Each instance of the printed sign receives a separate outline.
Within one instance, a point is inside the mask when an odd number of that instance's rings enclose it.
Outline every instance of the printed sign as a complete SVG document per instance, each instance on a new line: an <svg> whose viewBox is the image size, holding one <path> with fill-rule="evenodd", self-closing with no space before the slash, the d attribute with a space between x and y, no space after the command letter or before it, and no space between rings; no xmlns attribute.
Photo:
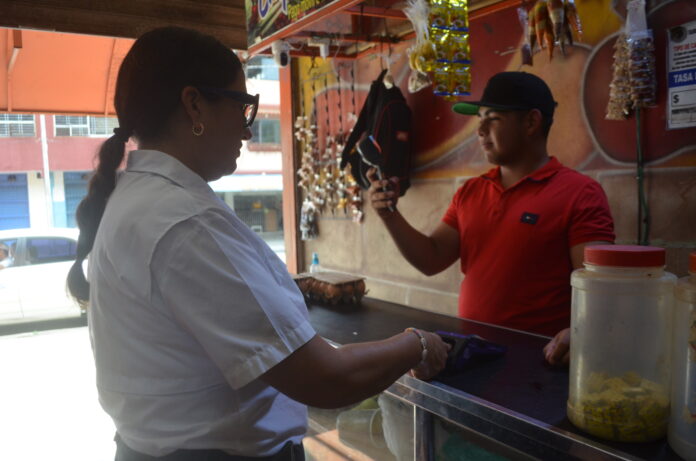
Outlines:
<svg viewBox="0 0 696 461"><path fill-rule="evenodd" d="M335 0L245 0L245 4L248 40L248 45L251 46L274 34L282 29Z"/></svg>
<svg viewBox="0 0 696 461"><path fill-rule="evenodd" d="M668 96L667 113L668 129L686 128L696 126L696 20L668 29Z"/></svg>

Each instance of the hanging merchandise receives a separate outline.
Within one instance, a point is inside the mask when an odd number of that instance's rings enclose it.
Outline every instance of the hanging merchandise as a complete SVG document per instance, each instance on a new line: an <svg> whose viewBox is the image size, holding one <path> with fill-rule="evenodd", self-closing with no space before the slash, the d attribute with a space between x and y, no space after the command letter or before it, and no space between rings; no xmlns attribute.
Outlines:
<svg viewBox="0 0 696 461"><path fill-rule="evenodd" d="M627 12L626 32L629 55L629 71L631 90L631 97L634 108L641 107L650 107L656 105L656 83L654 49L654 45L652 31L647 28L645 9L645 0L631 0L628 5Z"/></svg>
<svg viewBox="0 0 696 461"><path fill-rule="evenodd" d="M524 7L518 8L518 16L523 29L524 42L521 48L522 58L522 64L533 66L533 56L537 43L540 49L546 48L549 58L552 59L555 45L559 45L562 55L566 55L566 45L574 45L574 33L578 41L582 39L582 28L574 1L575 0L538 0L528 12Z"/></svg>
<svg viewBox="0 0 696 461"><path fill-rule="evenodd" d="M623 120L628 118L634 109L654 106L656 102L656 81L654 57L654 47L652 31L647 28L644 0L630 0L627 9L627 20L624 31L616 40L613 67L613 76L607 108L606 119L613 120Z"/></svg>
<svg viewBox="0 0 696 461"><path fill-rule="evenodd" d="M468 0L432 0L429 25L432 39L435 46L436 61L434 65L434 93L452 101L457 96L470 96L471 80L468 16Z"/></svg>
<svg viewBox="0 0 696 461"><path fill-rule="evenodd" d="M318 237L317 214L317 205L323 200L317 194L317 169L318 159L316 113L316 105L313 106L311 116L301 115L297 116L295 123L295 137L300 147L301 152L300 167L297 172L298 184L304 198L301 210L301 217L299 226L302 240L310 240ZM304 108L305 100L304 81L300 86L300 93L299 97L300 107ZM314 58L309 70L311 76L316 67ZM315 93L314 79L312 80L312 97Z"/></svg>
<svg viewBox="0 0 696 461"><path fill-rule="evenodd" d="M387 89L382 81L388 70L383 70L377 79L372 83L367 97L358 119L347 141L342 153L340 167L344 168L350 164L352 176L361 188L368 189L370 185L365 173L371 167L365 163L357 151L356 145L361 138L372 135L381 149L382 163L385 178L389 178L395 176L399 178L399 185L400 195L404 194L410 185L410 167L412 144L411 112L401 91L397 85Z"/></svg>
<svg viewBox="0 0 696 461"><path fill-rule="evenodd" d="M358 222L362 219L362 199L355 181L349 173L339 166L338 153L343 151L345 141L344 114L349 124L355 117L351 113L343 114L343 99L341 71L340 67L335 68L332 63L321 73L313 58L308 74L308 78L300 86L299 101L303 111L311 106L311 115L298 115L295 122L295 136L300 146L301 155L300 167L297 171L299 187L303 197L302 217L300 226L303 240L318 237L318 217L326 213L348 215ZM351 90L354 92L353 66L350 68ZM309 98L312 102L310 106L305 104L305 93L312 94ZM336 86L330 85L329 78L330 74L336 78ZM320 132L317 120L321 116L324 121ZM328 93L335 88L337 101ZM323 83L323 89L317 90L317 82ZM305 86L308 81L311 90L305 92ZM334 119L334 106L338 111ZM354 93L351 100L354 108ZM319 143L320 139L324 140L323 146ZM357 196L353 188L358 190Z"/></svg>
<svg viewBox="0 0 696 461"><path fill-rule="evenodd" d="M435 47L430 38L428 21L429 19L429 7L426 0L409 0L403 11L412 23L415 34L415 43L407 51L411 72L408 81L408 88L410 93L414 93L423 89L432 84L428 74L435 60Z"/></svg>
<svg viewBox="0 0 696 461"><path fill-rule="evenodd" d="M305 241L314 239L318 237L317 210L314 204L310 199L306 198L303 202L301 209L300 225L301 239Z"/></svg>
<svg viewBox="0 0 696 461"><path fill-rule="evenodd" d="M460 96L470 95L471 79L468 16L468 0L431 0L430 6L423 0L409 0L404 12L412 23L416 34L416 43L408 50L410 67L414 71L409 80L409 91L414 92L423 88L428 84L427 75L432 75L435 94L450 99Z"/></svg>
<svg viewBox="0 0 696 461"><path fill-rule="evenodd" d="M621 33L618 37L614 45L613 66L613 76L610 88L609 99L605 118L609 120L623 120L628 118L631 112L631 105L632 107L629 68L629 52L625 34Z"/></svg>

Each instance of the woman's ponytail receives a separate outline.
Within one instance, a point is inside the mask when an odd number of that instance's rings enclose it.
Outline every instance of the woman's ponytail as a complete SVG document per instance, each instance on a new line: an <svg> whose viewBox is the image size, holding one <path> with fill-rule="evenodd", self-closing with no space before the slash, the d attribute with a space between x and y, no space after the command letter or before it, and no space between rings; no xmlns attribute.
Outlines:
<svg viewBox="0 0 696 461"><path fill-rule="evenodd" d="M78 206L76 212L76 220L80 231L77 246L77 257L69 272L67 282L69 292L81 306L86 307L89 297L89 284L85 276L82 265L93 246L96 234L108 200L116 185L116 171L123 159L125 151L125 145L129 137L128 133L122 128L117 128L114 135L105 141L100 148L98 155L99 162L93 176L89 182L88 193Z"/></svg>

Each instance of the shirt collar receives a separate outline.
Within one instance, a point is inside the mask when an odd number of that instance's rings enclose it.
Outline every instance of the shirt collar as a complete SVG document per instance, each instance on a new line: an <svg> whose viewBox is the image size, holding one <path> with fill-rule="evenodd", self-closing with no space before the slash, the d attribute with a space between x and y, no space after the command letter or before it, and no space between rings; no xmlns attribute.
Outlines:
<svg viewBox="0 0 696 461"><path fill-rule="evenodd" d="M526 180L529 180L535 182L541 182L555 175L563 166L555 157L551 156L545 165L526 176L519 181L518 184ZM497 166L480 176L486 179L492 180L498 183L500 182L500 166Z"/></svg>
<svg viewBox="0 0 696 461"><path fill-rule="evenodd" d="M162 176L183 187L198 189L210 189L206 181L174 157L163 152L155 150L132 150L128 156L126 170L134 172L146 172Z"/></svg>

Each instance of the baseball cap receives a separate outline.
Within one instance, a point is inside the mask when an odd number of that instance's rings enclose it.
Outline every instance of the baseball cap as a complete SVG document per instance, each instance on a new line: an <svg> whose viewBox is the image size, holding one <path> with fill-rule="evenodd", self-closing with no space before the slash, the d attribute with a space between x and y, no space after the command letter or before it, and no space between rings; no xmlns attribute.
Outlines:
<svg viewBox="0 0 696 461"><path fill-rule="evenodd" d="M503 110L528 110L537 109L545 116L552 118L557 103L554 101L552 93L546 83L540 78L532 74L524 72L501 72L490 78L484 90L481 100L456 103L452 107L453 111L465 115L477 115L479 107L483 106Z"/></svg>

